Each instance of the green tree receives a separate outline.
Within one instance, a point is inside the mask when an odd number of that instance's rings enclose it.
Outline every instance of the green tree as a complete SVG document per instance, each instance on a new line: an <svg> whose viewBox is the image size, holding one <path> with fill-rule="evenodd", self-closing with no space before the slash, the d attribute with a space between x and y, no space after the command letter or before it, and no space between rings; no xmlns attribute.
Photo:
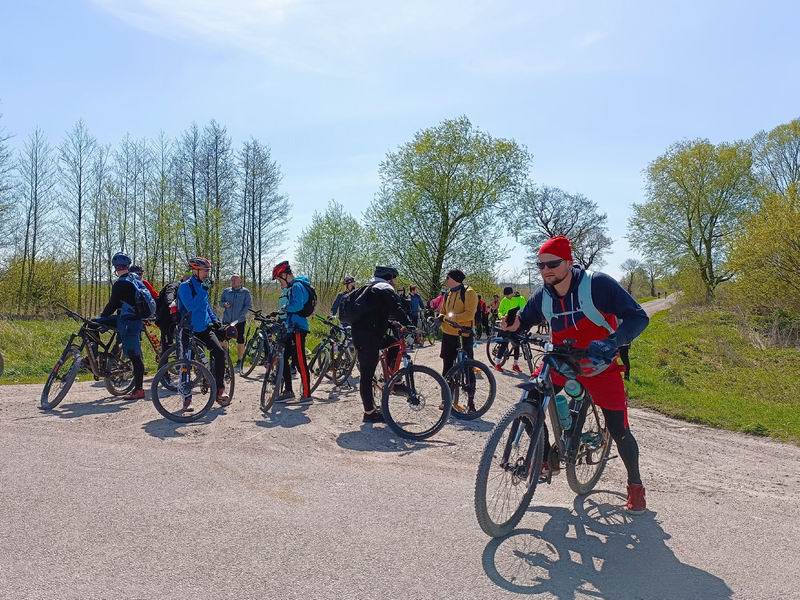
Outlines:
<svg viewBox="0 0 800 600"><path fill-rule="evenodd" d="M321 304L329 305L341 288L344 276L350 274L362 281L370 275L374 262L367 233L355 217L346 212L342 205L332 200L328 205L324 213L315 212L310 226L304 229L298 238L293 269L296 273L308 276L314 286Z"/></svg>
<svg viewBox="0 0 800 600"><path fill-rule="evenodd" d="M785 196L778 193L769 194L763 201L759 210L745 219L743 228L735 238L727 267L738 273L732 285L739 304L760 311L785 311L800 317L800 197L797 186L790 186Z"/></svg>
<svg viewBox="0 0 800 600"><path fill-rule="evenodd" d="M526 150L512 140L496 138L474 127L466 117L462 116L417 133L412 140L386 156L380 167L381 188L366 214L366 222L375 233L383 257L399 269L402 275L417 283L430 296L439 289L446 269L458 266L467 273L492 272L507 252L500 242L506 228L501 227L500 208L518 196L528 170L530 158Z"/></svg>
<svg viewBox="0 0 800 600"><path fill-rule="evenodd" d="M755 172L762 187L765 191L787 195L790 187L800 185L800 119L796 119L788 123L780 125L768 132L762 131L755 135L753 139Z"/></svg>
<svg viewBox="0 0 800 600"><path fill-rule="evenodd" d="M647 202L633 205L633 214L629 221L629 239L632 246L646 256L675 263L685 256L694 261L704 285L706 301L711 300L718 285L730 279L734 272L725 266L731 242L740 229L743 216L751 212L754 206L754 182L751 171L752 161L749 144L739 142L714 145L706 140L678 142L650 164L647 170Z"/></svg>

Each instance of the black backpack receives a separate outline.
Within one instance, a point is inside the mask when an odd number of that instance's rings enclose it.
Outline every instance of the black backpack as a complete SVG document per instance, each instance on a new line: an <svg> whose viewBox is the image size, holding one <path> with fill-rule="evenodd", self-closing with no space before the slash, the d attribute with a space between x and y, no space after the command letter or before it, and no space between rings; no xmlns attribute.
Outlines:
<svg viewBox="0 0 800 600"><path fill-rule="evenodd" d="M301 280L295 280L292 284L299 283L304 287L308 293L308 298L302 309L295 314L306 318L309 317L314 313L317 301L317 296L314 288L309 284Z"/></svg>
<svg viewBox="0 0 800 600"><path fill-rule="evenodd" d="M339 317L340 321L347 324L354 325L364 320L372 311L369 301L371 295L372 285L367 284L348 293L344 296L339 306Z"/></svg>
<svg viewBox="0 0 800 600"><path fill-rule="evenodd" d="M177 293L180 282L170 282L163 287L159 294L159 298L156 302L156 323L159 325L168 323L170 318L170 304L177 299Z"/></svg>

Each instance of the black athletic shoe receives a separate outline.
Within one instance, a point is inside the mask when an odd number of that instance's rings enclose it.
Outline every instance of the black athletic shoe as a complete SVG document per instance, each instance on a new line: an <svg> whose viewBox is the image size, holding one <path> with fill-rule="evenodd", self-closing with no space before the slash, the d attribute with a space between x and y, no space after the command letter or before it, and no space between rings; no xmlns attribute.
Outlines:
<svg viewBox="0 0 800 600"><path fill-rule="evenodd" d="M380 410L376 410L371 413L364 413L362 421L364 423L380 423L385 422L382 414Z"/></svg>

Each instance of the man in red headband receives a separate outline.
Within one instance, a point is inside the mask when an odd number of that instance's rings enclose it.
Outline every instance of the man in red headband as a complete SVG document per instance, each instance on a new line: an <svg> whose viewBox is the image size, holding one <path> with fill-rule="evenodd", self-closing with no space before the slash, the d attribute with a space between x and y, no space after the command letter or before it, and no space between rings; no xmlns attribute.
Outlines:
<svg viewBox="0 0 800 600"><path fill-rule="evenodd" d="M576 378L587 389L595 404L602 409L606 425L616 445L627 470L628 480L626 509L634 514L646 510L645 489L640 478L638 445L629 428L627 408L627 398L622 377L622 369L615 359L620 346L627 345L645 329L649 321L646 313L617 281L605 274L588 272L573 265L572 248L567 237L559 236L543 242L536 263L544 282L544 287L531 297L513 324L504 328L511 331L524 330L542 322L549 322L553 343L562 344L568 339L575 340L574 347L587 350L594 360L592 368ZM552 379L557 392L567 379L554 372ZM547 449L543 468L547 468Z"/></svg>

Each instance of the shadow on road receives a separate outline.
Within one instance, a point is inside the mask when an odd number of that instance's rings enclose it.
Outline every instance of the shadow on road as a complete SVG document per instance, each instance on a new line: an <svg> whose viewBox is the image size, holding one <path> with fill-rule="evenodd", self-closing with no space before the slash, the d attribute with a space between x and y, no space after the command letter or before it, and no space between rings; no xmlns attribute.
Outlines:
<svg viewBox="0 0 800 600"><path fill-rule="evenodd" d="M194 430L193 427L198 426L202 426L210 423L220 416L225 414L224 410L219 407L214 407L202 417L195 421L184 423L175 422L164 418L158 418L144 424L142 428L145 432L154 437L161 439L185 437L188 433L199 433L200 430Z"/></svg>
<svg viewBox="0 0 800 600"><path fill-rule="evenodd" d="M471 420L463 420L452 418L450 423L456 426L458 430L467 431L487 432L492 430L495 424L494 422L487 421L482 418Z"/></svg>
<svg viewBox="0 0 800 600"><path fill-rule="evenodd" d="M271 428L279 427L286 428L291 428L306 424L312 421L305 413L311 405L311 403L302 403L304 404L291 403L287 404L275 402L264 420L254 421L258 427Z"/></svg>
<svg viewBox="0 0 800 600"><path fill-rule="evenodd" d="M54 409L46 413L52 414L61 418L68 419L91 415L108 414L119 412L123 410L127 410L128 405L138 402L142 402L142 400L125 400L121 397L111 396L107 396L95 400L84 402L80 401L67 404L62 403Z"/></svg>
<svg viewBox="0 0 800 600"><path fill-rule="evenodd" d="M542 507L529 511L548 518L540 531L529 529L518 530L505 537L490 541L483 553L483 567L488 577L501 588L519 594L550 594L562 600L573 600L577 595L613 599L693 599L712 600L731 599L732 591L723 580L703 570L681 562L665 543L671 536L664 531L652 512L632 517L623 511L624 496L615 492L597 491L586 496L575 498L574 513L566 508Z"/></svg>
<svg viewBox="0 0 800 600"><path fill-rule="evenodd" d="M336 442L343 449L358 451L394 452L404 455L432 447L455 446L453 442L431 439L419 441L407 440L398 436L385 425L379 424L363 423L357 431L345 432L338 435Z"/></svg>

